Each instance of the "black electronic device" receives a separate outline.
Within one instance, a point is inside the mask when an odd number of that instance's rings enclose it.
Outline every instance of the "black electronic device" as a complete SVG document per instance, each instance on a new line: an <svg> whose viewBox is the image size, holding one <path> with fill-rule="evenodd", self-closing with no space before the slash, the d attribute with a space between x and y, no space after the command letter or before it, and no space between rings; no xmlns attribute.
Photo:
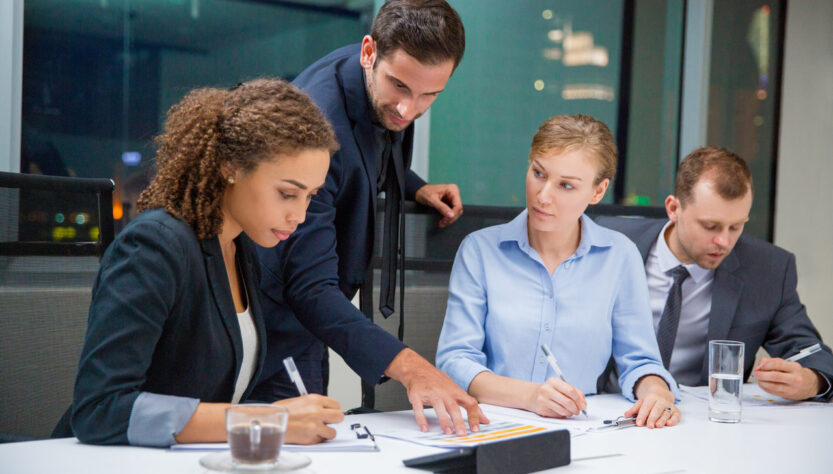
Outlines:
<svg viewBox="0 0 833 474"><path fill-rule="evenodd" d="M520 474L538 471L570 464L570 436L568 430L558 430L470 447L460 448L441 453L403 460L404 466L431 471L435 473L484 474Z"/></svg>

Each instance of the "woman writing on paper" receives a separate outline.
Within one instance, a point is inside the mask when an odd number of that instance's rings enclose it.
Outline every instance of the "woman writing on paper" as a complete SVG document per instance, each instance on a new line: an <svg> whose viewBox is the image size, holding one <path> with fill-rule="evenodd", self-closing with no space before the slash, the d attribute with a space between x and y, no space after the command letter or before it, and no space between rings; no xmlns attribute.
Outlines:
<svg viewBox="0 0 833 474"><path fill-rule="evenodd" d="M606 125L586 115L558 115L546 121L533 138L526 177L526 209L511 222L474 232L461 243L452 268L448 306L438 346L437 365L480 402L523 409L548 417L569 417L586 409L585 393L595 393L597 379L602 374L612 354L618 366L623 395L635 403L624 416L637 416L636 425L652 428L677 424L681 412L674 406L676 383L662 365L653 330L643 263L635 246L625 236L602 227L583 214L588 205L601 201L616 169L616 145ZM563 371L565 383L549 365L541 346L549 346Z"/></svg>
<svg viewBox="0 0 833 474"><path fill-rule="evenodd" d="M169 111L156 160L158 173L138 201L140 213L118 236L105 253L92 294L89 321L74 392L71 422L74 433L83 443L164 446L179 443L221 441L226 439L224 408L247 399L265 359L265 326L258 299L258 264L254 244L270 247L287 238L304 219L309 199L324 182L331 153L337 149L333 131L321 113L308 97L285 81L260 79L227 90L201 89L193 91ZM325 424L343 420L338 402L326 397L314 395L281 401L290 413L286 442L311 443L334 437L336 432Z"/></svg>

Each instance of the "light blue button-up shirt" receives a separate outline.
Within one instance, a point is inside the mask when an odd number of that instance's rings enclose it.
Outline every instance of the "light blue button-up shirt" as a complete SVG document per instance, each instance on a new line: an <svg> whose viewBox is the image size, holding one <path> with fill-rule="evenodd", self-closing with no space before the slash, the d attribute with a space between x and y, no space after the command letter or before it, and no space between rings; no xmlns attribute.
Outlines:
<svg viewBox="0 0 833 474"><path fill-rule="evenodd" d="M551 348L567 381L587 394L595 394L597 381L612 354L619 368L619 383L625 397L632 401L634 383L643 376L653 374L664 378L676 396L677 388L672 376L663 368L654 332L643 263L635 245L624 235L598 225L585 215L581 216L581 238L577 250L550 275L539 255L529 244L527 229L527 211L525 210L509 223L480 230L467 236L458 250L451 274L447 311L439 341L436 362L461 388L466 389L477 374L487 370L503 376L540 383L555 376L539 347L545 343Z"/></svg>

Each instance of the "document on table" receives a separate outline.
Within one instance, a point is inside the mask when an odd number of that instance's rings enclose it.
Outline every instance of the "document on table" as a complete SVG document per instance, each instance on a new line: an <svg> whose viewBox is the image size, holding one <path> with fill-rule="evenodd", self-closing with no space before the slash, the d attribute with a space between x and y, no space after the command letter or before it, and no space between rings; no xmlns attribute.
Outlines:
<svg viewBox="0 0 833 474"><path fill-rule="evenodd" d="M614 416L608 417L599 416L596 412L591 412L588 417L581 415L568 418L553 418L543 417L532 412L524 410L485 404L480 404L481 408L487 416L491 418L519 420L518 419L530 421L536 424L544 424L548 426L556 426L560 429L568 429L572 437L580 436L587 433L590 429L603 425L603 420L614 418L622 413L616 413Z"/></svg>
<svg viewBox="0 0 833 474"><path fill-rule="evenodd" d="M547 426L538 426L520 422L504 420L491 420L491 424L482 424L478 433L471 432L464 436L450 435L434 432L423 433L416 428L410 429L401 429L381 431L376 436L386 437L433 447L450 448L456 448L479 445L490 442L526 436L547 431L552 431L561 427Z"/></svg>
<svg viewBox="0 0 833 474"><path fill-rule="evenodd" d="M350 423L343 422L338 424L330 425L337 433L335 438L318 444L308 445L284 444L281 449L294 452L364 452L379 451L375 441L369 437L363 438L358 438L356 433L351 428ZM181 451L189 450L196 451L220 451L229 449L228 443L190 443L186 444L178 444L171 446L170 450Z"/></svg>
<svg viewBox="0 0 833 474"><path fill-rule="evenodd" d="M744 408L751 407L761 407L765 406L787 408L799 408L809 406L830 406L827 402L797 401L785 399L765 392L758 384L743 384L743 399L742 404ZM709 386L701 386L693 387L681 385L679 386L681 393L698 400L709 401Z"/></svg>

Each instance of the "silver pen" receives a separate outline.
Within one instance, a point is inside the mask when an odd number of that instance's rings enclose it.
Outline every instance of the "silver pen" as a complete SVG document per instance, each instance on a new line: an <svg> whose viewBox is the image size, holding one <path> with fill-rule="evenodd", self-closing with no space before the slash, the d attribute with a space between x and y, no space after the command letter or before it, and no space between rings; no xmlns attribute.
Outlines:
<svg viewBox="0 0 833 474"><path fill-rule="evenodd" d="M798 353L786 359L786 361L790 362L794 362L802 359L821 350L821 347L819 343L815 344L800 350Z"/></svg>
<svg viewBox="0 0 833 474"><path fill-rule="evenodd" d="M553 369L558 376L562 381L567 382L563 375L561 370L557 363L557 361L553 354L546 344L543 344L540 346L549 364ZM584 416L588 417L586 412L583 408L581 411Z"/></svg>
<svg viewBox="0 0 833 474"><path fill-rule="evenodd" d="M283 360L284 365L290 378L296 387L299 392L300 396L304 396L308 394L303 381L291 355Z"/></svg>

